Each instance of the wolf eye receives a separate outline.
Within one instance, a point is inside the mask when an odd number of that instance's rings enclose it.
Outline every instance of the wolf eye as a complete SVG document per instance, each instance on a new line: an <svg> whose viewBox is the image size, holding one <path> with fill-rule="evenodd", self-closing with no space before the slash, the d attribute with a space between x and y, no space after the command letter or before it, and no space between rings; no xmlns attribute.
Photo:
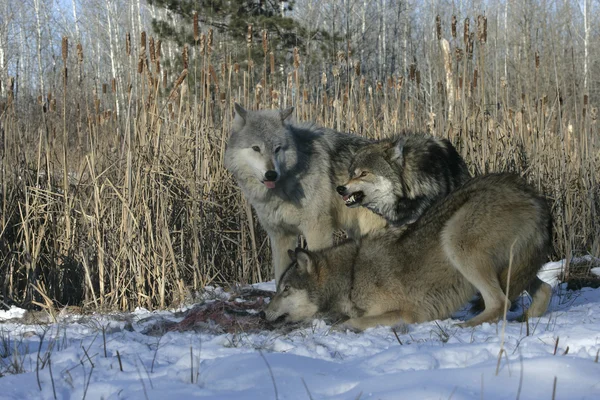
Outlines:
<svg viewBox="0 0 600 400"><path fill-rule="evenodd" d="M368 171L362 171L362 174L361 172L360 177L364 177L368 175Z"/></svg>
<svg viewBox="0 0 600 400"><path fill-rule="evenodd" d="M285 285L283 292L284 291L285 292L289 290L290 288L290 286L289 285Z"/></svg>
<svg viewBox="0 0 600 400"><path fill-rule="evenodd" d="M260 152L260 147L258 146L252 146L252 149L257 152Z"/></svg>
<svg viewBox="0 0 600 400"><path fill-rule="evenodd" d="M275 153L277 153L281 150L281 146L276 146L276 148L274 150Z"/></svg>

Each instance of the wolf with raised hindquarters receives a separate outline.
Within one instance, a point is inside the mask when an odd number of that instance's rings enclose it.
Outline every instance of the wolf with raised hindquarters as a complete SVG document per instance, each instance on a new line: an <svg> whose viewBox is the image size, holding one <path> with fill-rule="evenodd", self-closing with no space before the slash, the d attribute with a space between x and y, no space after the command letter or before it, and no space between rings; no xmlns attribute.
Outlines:
<svg viewBox="0 0 600 400"><path fill-rule="evenodd" d="M383 140L363 146L357 151L349 167L349 181L337 188L338 193L342 195L347 207L363 206L382 216L393 225L403 225L415 222L423 212L437 200L447 195L471 178L467 166L450 141L432 136L411 134Z"/></svg>
<svg viewBox="0 0 600 400"><path fill-rule="evenodd" d="M506 298L509 306L525 289L533 298L527 313L529 317L541 316L547 309L551 295L551 287L539 279L536 274L547 259L551 244L551 214L546 201L519 176L511 174L492 174L474 178L433 205L413 224L389 228L363 237L360 242L349 240L334 247L318 251L290 250L291 263L278 281L276 294L265 309L265 317L269 320L296 321L309 320L315 316L346 320L345 325L359 330L378 325L393 325L399 323L416 323L449 317L474 296L479 291L485 303L485 310L462 325L471 326L498 320L503 314Z"/></svg>
<svg viewBox="0 0 600 400"><path fill-rule="evenodd" d="M337 184L345 180L352 156L358 148L369 143L368 139L349 134L344 134L311 125L294 125L287 122L294 109L278 110L248 111L236 103L235 108L236 113L225 153L225 166L231 172L255 211L260 222L270 238L275 276L277 281L288 263L287 249L296 247L297 237L301 233L305 238L309 249L315 250L332 246L334 231L342 228L352 239L383 228L388 224L383 218L364 208L348 209L335 190Z"/></svg>

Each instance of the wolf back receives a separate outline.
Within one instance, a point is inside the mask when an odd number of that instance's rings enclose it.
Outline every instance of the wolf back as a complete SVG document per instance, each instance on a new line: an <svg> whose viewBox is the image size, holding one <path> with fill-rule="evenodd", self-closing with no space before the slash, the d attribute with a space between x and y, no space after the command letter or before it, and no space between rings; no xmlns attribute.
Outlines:
<svg viewBox="0 0 600 400"><path fill-rule="evenodd" d="M411 224L435 201L445 196L471 178L466 164L449 140L421 134L409 134L404 136L383 140L361 147L355 155L349 168L350 180L336 189L349 207L365 206L395 225Z"/></svg>
<svg viewBox="0 0 600 400"><path fill-rule="evenodd" d="M277 293L265 310L266 319L294 321L309 319L317 315L348 319L346 324L358 330L377 325L393 325L402 321L412 323L447 318L468 302L479 290L485 303L485 310L464 324L470 326L497 320L503 313L505 296L512 302L526 289L534 299L527 313L531 317L541 316L546 310L551 296L551 287L537 278L536 274L547 259L551 240L551 214L545 201L518 176L510 174L494 174L474 178L429 209L413 224L368 235L359 242L348 241L335 247L315 252L298 249L291 254L292 262L279 280Z"/></svg>
<svg viewBox="0 0 600 400"><path fill-rule="evenodd" d="M333 246L333 233L338 229L343 229L351 237L358 238L362 235L381 229L387 224L383 218L365 209L348 209L335 191L335 186L346 178L349 165L353 155L358 148L371 142L365 138L309 125L292 125L287 121L294 109L280 110L249 111L236 104L236 113L225 154L225 166L232 174L255 211L260 222L270 238L276 280L280 276L288 262L287 249L296 247L297 237L301 233L305 238L310 249L319 249Z"/></svg>

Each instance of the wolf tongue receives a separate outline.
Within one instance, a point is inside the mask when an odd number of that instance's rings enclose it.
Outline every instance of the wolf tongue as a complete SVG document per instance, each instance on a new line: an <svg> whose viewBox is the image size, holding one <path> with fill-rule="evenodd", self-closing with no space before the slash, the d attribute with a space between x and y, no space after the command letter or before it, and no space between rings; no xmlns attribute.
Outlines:
<svg viewBox="0 0 600 400"><path fill-rule="evenodd" d="M266 187L270 189L271 189L275 188L276 184L275 186L275 181L265 181L263 182Z"/></svg>
<svg viewBox="0 0 600 400"><path fill-rule="evenodd" d="M346 201L349 199L350 195L346 195L342 196L343 200Z"/></svg>

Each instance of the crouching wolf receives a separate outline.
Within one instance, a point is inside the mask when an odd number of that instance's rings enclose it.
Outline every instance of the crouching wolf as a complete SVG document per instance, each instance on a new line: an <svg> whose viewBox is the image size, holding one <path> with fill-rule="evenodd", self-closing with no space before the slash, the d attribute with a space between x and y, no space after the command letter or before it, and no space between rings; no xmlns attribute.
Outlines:
<svg viewBox="0 0 600 400"><path fill-rule="evenodd" d="M390 139L386 139L361 147L354 156L349 168L350 180L336 189L348 207L363 206L382 216L395 226L415 222L423 212L437 200L445 196L471 178L467 166L452 144L448 140L425 135L417 135L413 134Z"/></svg>
<svg viewBox="0 0 600 400"><path fill-rule="evenodd" d="M479 291L485 303L485 310L462 325L471 326L495 320L502 316L506 297L509 305L526 289L532 297L532 304L527 312L530 317L540 316L546 311L551 295L551 287L537 278L536 274L547 258L551 239L551 215L545 201L518 176L510 174L494 174L474 178L445 198L432 205L414 224L391 228L365 236L360 242L348 241L335 247L314 252L297 249L289 254L292 261L279 280L276 294L265 310L267 320L301 321L317 316L336 319L346 319L346 325L358 329L379 325L392 325L400 322L415 323L450 317Z"/></svg>
<svg viewBox="0 0 600 400"><path fill-rule="evenodd" d="M298 233L304 236L310 249L319 249L333 246L333 233L338 229L344 229L349 237L357 238L367 233L384 228L387 223L383 218L364 208L348 209L335 191L336 184L345 179L353 155L358 148L371 142L367 139L310 125L296 126L286 122L294 109L280 110L248 111L236 103L235 108L236 113L225 154L225 166L231 172L255 211L261 224L270 238L276 280L278 280L288 262L286 250L295 247Z"/></svg>

